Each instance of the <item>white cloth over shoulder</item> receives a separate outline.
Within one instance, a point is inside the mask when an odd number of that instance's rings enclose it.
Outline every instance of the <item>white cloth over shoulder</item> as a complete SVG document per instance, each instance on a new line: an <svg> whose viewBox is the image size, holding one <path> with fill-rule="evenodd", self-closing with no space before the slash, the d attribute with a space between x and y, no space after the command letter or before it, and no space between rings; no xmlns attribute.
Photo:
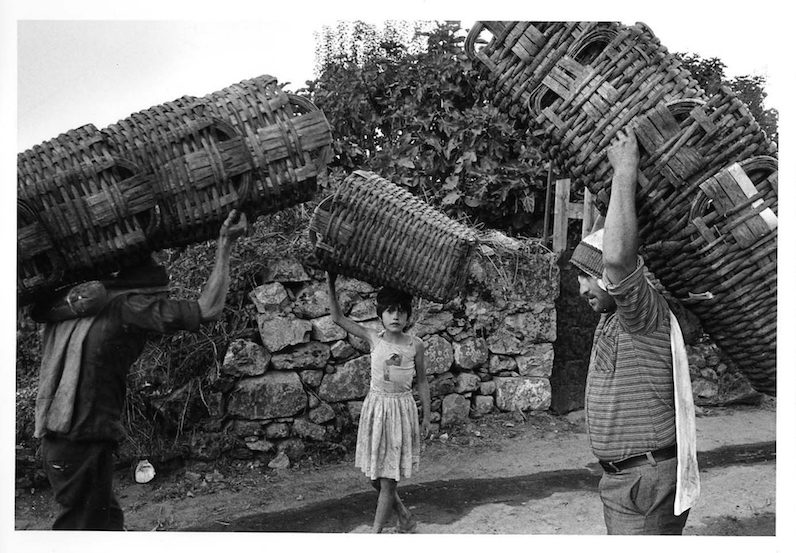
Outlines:
<svg viewBox="0 0 796 553"><path fill-rule="evenodd" d="M677 478L674 508L674 516L679 515L694 505L700 494L700 483L697 458L695 411L687 355L681 329L675 316L670 310L670 336L673 365L677 449Z"/></svg>

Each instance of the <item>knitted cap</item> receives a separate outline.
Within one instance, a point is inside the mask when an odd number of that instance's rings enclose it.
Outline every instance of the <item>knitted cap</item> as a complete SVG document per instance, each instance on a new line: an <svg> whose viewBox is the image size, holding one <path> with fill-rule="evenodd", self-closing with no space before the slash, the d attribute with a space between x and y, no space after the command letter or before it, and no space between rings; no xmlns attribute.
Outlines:
<svg viewBox="0 0 796 553"><path fill-rule="evenodd" d="M570 259L571 263L586 273L596 278L601 279L603 274L602 247L603 249L603 229L599 230L586 236L576 247Z"/></svg>

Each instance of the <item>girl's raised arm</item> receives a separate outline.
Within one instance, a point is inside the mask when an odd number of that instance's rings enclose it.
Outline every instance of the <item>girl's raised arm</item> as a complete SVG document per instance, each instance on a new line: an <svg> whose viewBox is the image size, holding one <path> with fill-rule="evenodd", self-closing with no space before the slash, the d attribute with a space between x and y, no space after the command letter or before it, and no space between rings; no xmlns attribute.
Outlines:
<svg viewBox="0 0 796 553"><path fill-rule="evenodd" d="M415 337L416 344L415 365L417 381L417 386L421 401L422 412L421 431L421 436L426 439L430 432L430 394L425 365L425 345L420 338Z"/></svg>
<svg viewBox="0 0 796 553"><path fill-rule="evenodd" d="M330 312L333 321L338 325L349 333L359 337L365 340L372 346L374 343L377 334L375 330L371 329L359 324L345 316L342 312L339 305L335 286L336 274L327 272L327 281L329 290Z"/></svg>

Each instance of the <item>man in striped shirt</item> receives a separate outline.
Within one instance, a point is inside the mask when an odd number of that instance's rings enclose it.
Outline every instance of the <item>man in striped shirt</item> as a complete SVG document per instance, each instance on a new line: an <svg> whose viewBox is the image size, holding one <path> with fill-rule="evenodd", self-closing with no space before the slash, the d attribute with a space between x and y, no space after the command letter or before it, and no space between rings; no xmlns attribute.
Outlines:
<svg viewBox="0 0 796 553"><path fill-rule="evenodd" d="M595 331L586 388L586 417L591 448L605 470L599 486L608 534L681 534L688 515L688 510L675 517L674 508L677 474L676 434L672 352L670 345L670 314L667 301L644 277L642 258L638 255L638 236L635 203L635 193L639 155L633 130L620 132L607 153L614 171L611 195L603 229L589 235L575 248L570 262L579 269L580 293L593 309L602 315Z"/></svg>

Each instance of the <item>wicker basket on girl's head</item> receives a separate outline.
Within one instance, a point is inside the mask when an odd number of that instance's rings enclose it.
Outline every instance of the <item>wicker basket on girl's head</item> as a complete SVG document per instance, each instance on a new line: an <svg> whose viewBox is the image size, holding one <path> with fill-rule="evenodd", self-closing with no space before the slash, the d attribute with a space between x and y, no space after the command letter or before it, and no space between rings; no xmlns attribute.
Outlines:
<svg viewBox="0 0 796 553"><path fill-rule="evenodd" d="M379 285L393 287L430 300L443 303L453 298L461 289L467 277L469 260L476 244L476 235L473 230L452 220L402 188L371 172L355 171L344 180L332 196L327 197L317 207L310 222L310 235L315 244L314 254L324 269Z"/></svg>

